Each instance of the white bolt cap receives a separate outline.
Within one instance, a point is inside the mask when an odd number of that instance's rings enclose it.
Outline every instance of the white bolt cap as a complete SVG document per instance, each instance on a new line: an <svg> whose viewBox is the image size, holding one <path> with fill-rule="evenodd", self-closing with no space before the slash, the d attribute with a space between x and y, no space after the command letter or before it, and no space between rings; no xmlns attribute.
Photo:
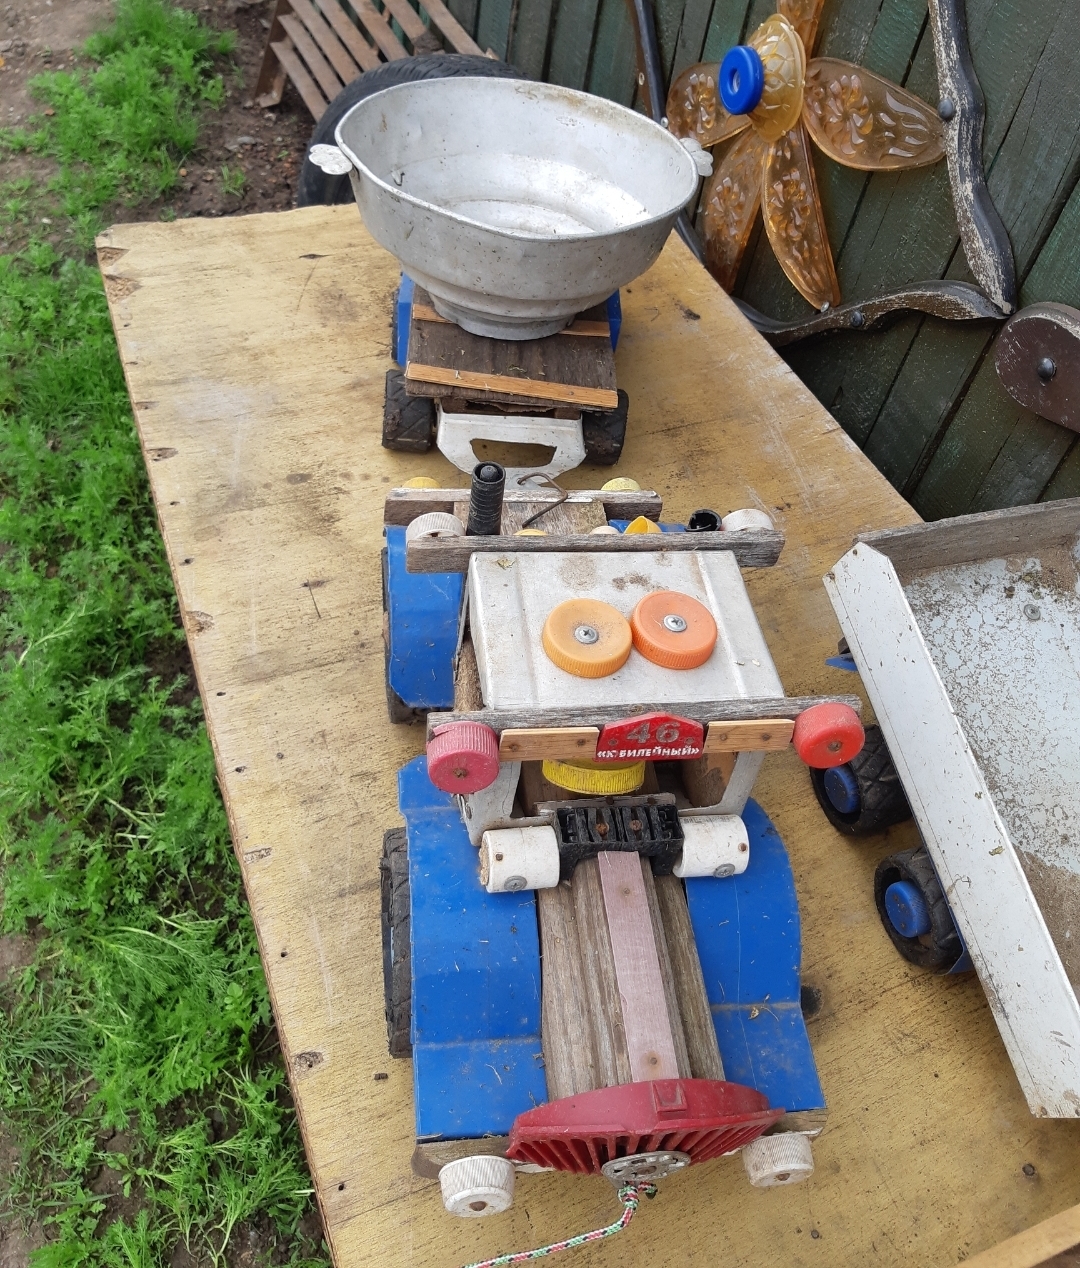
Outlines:
<svg viewBox="0 0 1080 1268"><path fill-rule="evenodd" d="M406 528L406 544L423 537L441 538L465 535L465 526L457 516L443 512L429 512L416 517Z"/></svg>
<svg viewBox="0 0 1080 1268"><path fill-rule="evenodd" d="M723 531L737 531L749 529L765 529L770 530L774 528L773 519L765 512L752 507L733 511L721 519Z"/></svg>
<svg viewBox="0 0 1080 1268"><path fill-rule="evenodd" d="M439 1180L445 1209L451 1214L468 1218L476 1218L500 1213L508 1209L512 1203L515 1173L513 1164L505 1158L495 1155L481 1155L462 1158L444 1165L439 1172Z"/></svg>
<svg viewBox="0 0 1080 1268"><path fill-rule="evenodd" d="M814 1165L810 1141L803 1133L783 1132L772 1135L759 1137L742 1148L743 1163L751 1184L756 1187L772 1187L797 1183L806 1179L813 1173Z"/></svg>

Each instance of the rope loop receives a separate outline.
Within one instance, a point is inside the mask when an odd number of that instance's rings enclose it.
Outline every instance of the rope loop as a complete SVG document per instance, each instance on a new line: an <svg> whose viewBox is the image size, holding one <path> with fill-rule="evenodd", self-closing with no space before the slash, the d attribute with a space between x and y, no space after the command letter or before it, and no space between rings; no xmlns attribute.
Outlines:
<svg viewBox="0 0 1080 1268"><path fill-rule="evenodd" d="M532 1250L505 1254L471 1264L465 1268L503 1268L503 1266L523 1263L613 1236L627 1227L638 1209L642 1195L651 1198L656 1194L656 1186L646 1182L629 1182L619 1188L618 1195L624 1209L620 1217L610 1225Z"/></svg>

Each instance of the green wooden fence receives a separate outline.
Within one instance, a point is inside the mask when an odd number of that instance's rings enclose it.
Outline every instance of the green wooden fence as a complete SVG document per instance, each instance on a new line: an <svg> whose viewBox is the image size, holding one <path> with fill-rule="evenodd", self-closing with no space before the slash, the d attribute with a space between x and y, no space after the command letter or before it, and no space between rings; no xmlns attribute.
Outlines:
<svg viewBox="0 0 1080 1268"><path fill-rule="evenodd" d="M993 364L994 325L954 324L908 316L880 334L836 335L797 346L787 352L790 364L882 471L926 519L1080 494L1080 436L1017 406L1000 385ZM990 190L1012 239L1023 304L1051 300L1080 307L1080 0L966 0L972 53L987 103L984 155ZM865 298L903 284L941 277L971 280L958 239L945 164L909 173L868 175L838 166L815 153L819 184L844 299ZM590 91L630 105L637 95L633 30L625 0L450 0L450 7L483 47L507 58L532 77ZM892 78L933 103L938 98L926 0L827 0L816 51L856 62ZM697 60L717 60L776 7L769 0L654 0L665 74L670 78ZM768 314L786 319L810 311L779 270L763 232L757 232L746 253L736 292Z"/></svg>

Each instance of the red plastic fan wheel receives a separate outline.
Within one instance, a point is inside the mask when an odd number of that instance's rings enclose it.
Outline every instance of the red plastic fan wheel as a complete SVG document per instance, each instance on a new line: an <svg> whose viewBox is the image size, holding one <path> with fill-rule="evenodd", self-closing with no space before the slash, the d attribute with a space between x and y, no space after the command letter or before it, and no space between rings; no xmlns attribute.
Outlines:
<svg viewBox="0 0 1080 1268"><path fill-rule="evenodd" d="M804 710L796 719L792 739L795 749L802 761L812 768L821 769L839 766L849 761L861 751L865 740L864 729L858 716L852 708L842 703L821 703Z"/></svg>
<svg viewBox="0 0 1080 1268"><path fill-rule="evenodd" d="M474 793L490 786L497 777L500 763L498 738L491 728L476 722L456 722L437 727L427 745L427 770L430 781L440 790L454 794Z"/></svg>
<svg viewBox="0 0 1080 1268"><path fill-rule="evenodd" d="M698 1079L651 1080L612 1086L553 1101L519 1115L512 1126L507 1158L576 1173L596 1174L611 1160L646 1152L679 1151L689 1155L693 1164L732 1152L756 1138L783 1115L784 1109L770 1108L767 1098L753 1089L735 1083Z"/></svg>

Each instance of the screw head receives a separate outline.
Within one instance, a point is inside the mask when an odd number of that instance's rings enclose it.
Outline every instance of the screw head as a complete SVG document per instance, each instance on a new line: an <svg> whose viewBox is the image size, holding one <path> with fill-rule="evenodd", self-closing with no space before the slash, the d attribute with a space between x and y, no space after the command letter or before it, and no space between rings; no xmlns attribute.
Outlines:
<svg viewBox="0 0 1080 1268"><path fill-rule="evenodd" d="M853 328L860 329L865 325L866 321L864 313L857 308L851 315L850 321Z"/></svg>
<svg viewBox="0 0 1080 1268"><path fill-rule="evenodd" d="M1047 355L1040 359L1036 368L1039 379L1044 383L1049 383L1056 376L1057 366L1053 359Z"/></svg>
<svg viewBox="0 0 1080 1268"><path fill-rule="evenodd" d="M940 100L938 107L939 117L945 121L948 121L955 117L956 111L955 103L949 97L945 97Z"/></svg>
<svg viewBox="0 0 1080 1268"><path fill-rule="evenodd" d="M735 866L729 863L725 863L718 866L713 873L714 877L719 878L723 878L731 876L735 874Z"/></svg>
<svg viewBox="0 0 1080 1268"><path fill-rule="evenodd" d="M526 888L527 881L525 877L518 875L507 878L504 885L505 890L511 892L517 892Z"/></svg>
<svg viewBox="0 0 1080 1268"><path fill-rule="evenodd" d="M662 623L665 629L674 633L683 633L687 628L687 621L681 616L677 614L668 614L663 617Z"/></svg>
<svg viewBox="0 0 1080 1268"><path fill-rule="evenodd" d="M574 636L575 640L584 645L592 645L598 642L600 637L599 632L596 628L586 624L581 624L574 629Z"/></svg>
<svg viewBox="0 0 1080 1268"><path fill-rule="evenodd" d="M1025 616L1031 621L1038 621L1041 617L1041 610L1038 605L1032 603L1024 604L1023 611Z"/></svg>

